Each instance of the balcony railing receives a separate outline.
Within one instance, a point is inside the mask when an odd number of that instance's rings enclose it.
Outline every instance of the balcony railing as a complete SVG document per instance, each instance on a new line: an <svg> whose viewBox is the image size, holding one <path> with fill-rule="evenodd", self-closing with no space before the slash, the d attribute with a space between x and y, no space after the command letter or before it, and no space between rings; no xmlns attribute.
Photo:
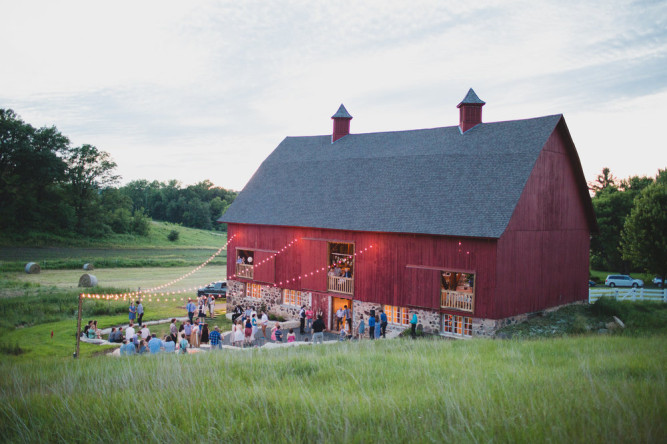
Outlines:
<svg viewBox="0 0 667 444"><path fill-rule="evenodd" d="M236 273L237 277L241 277L251 279L253 279L253 265L247 264L238 264L237 262L236 267Z"/></svg>
<svg viewBox="0 0 667 444"><path fill-rule="evenodd" d="M330 291L353 295L354 278L350 278L333 276L328 276L328 290Z"/></svg>
<svg viewBox="0 0 667 444"><path fill-rule="evenodd" d="M464 311L473 312L474 308L474 294L472 293L460 292L444 290L441 290L441 308L449 308Z"/></svg>

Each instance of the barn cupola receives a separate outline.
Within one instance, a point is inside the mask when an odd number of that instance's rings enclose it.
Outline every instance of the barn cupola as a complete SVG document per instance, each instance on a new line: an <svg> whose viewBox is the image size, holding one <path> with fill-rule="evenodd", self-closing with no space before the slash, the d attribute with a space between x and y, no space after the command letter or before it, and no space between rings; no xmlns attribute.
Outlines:
<svg viewBox="0 0 667 444"><path fill-rule="evenodd" d="M350 133L350 121L353 117L347 111L342 103L339 108L335 114L331 117L333 121L333 126L332 143Z"/></svg>
<svg viewBox="0 0 667 444"><path fill-rule="evenodd" d="M472 88L470 88L466 96L457 106L460 110L460 121L459 126L462 133L482 122L482 107L486 104L476 94Z"/></svg>

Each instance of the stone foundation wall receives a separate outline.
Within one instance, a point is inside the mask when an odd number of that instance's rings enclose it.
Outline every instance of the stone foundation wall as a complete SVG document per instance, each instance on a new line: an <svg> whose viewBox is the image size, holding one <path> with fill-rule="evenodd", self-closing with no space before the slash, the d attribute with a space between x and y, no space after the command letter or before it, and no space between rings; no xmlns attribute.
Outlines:
<svg viewBox="0 0 667 444"><path fill-rule="evenodd" d="M282 304L282 289L268 285L261 285L260 292L260 299L245 297L245 283L240 281L228 280L227 301L227 309L230 313L236 305L240 304L244 307L250 305L259 311L262 306L270 313L281 316L287 320L298 320L299 307ZM472 318L472 337L494 337L497 330L505 326L520 323L531 317L559 309L564 306L553 307L540 312L522 314L502 319ZM414 308L409 311L417 311L418 323L426 334L440 334L442 316L438 311ZM357 327L362 313L367 324L371 309L375 309L377 317L382 308L382 304L353 300L353 328ZM388 324L387 331L400 332L411 327L408 325L402 325ZM312 305L312 292L303 292L306 298L307 305ZM468 314L461 313L461 316L471 316Z"/></svg>
<svg viewBox="0 0 667 444"><path fill-rule="evenodd" d="M439 318L439 313L430 310L414 309L417 313L418 321L418 325L421 325L425 333L430 334L438 333L440 321ZM353 324L355 327L358 325L361 315L364 314L364 319L367 325L370 315L370 310L375 308L376 314L376 318L379 319L379 311L384 307L380 304L353 300ZM407 325L388 324L387 331L393 331L400 332L411 327Z"/></svg>
<svg viewBox="0 0 667 444"><path fill-rule="evenodd" d="M260 299L245 296L245 283L240 281L228 280L227 300L227 312L233 311L234 307L239 304L245 307L249 305L255 308L259 312L262 306L266 309L268 313L283 317L287 320L298 320L298 315L300 307L282 304L282 288L276 287L269 285L260 285ZM312 293L308 292L302 292L306 299L307 305L310 305Z"/></svg>

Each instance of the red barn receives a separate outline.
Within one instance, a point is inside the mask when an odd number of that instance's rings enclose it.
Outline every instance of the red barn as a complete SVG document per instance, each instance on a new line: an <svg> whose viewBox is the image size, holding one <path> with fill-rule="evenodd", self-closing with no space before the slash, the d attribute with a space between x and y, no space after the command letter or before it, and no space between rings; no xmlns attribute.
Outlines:
<svg viewBox="0 0 667 444"><path fill-rule="evenodd" d="M220 220L228 224L228 305L249 304L286 317L295 317L302 303L322 311L331 327L334 310L345 304L352 307L356 326L359 316L381 308L388 314L390 326L403 327L409 322L409 313L416 311L424 330L458 337L489 335L504 324L524 318L528 314L588 298L589 238L597 228L587 186L576 150L562 115L482 124L482 102L471 89L460 104L460 125L428 129L362 134L349 134L351 116L342 105L333 117L333 135L285 138L267 158Z"/></svg>

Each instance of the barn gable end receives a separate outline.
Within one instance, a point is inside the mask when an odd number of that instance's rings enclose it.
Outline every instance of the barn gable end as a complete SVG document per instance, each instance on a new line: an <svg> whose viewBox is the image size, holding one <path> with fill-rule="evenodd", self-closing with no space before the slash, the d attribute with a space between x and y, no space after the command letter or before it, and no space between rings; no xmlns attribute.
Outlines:
<svg viewBox="0 0 667 444"><path fill-rule="evenodd" d="M596 230L591 203L578 159L565 124L562 119L542 149L529 177L506 230L498 241L497 272L499 277L494 310L500 318L544 309L586 299L588 292L589 235Z"/></svg>

